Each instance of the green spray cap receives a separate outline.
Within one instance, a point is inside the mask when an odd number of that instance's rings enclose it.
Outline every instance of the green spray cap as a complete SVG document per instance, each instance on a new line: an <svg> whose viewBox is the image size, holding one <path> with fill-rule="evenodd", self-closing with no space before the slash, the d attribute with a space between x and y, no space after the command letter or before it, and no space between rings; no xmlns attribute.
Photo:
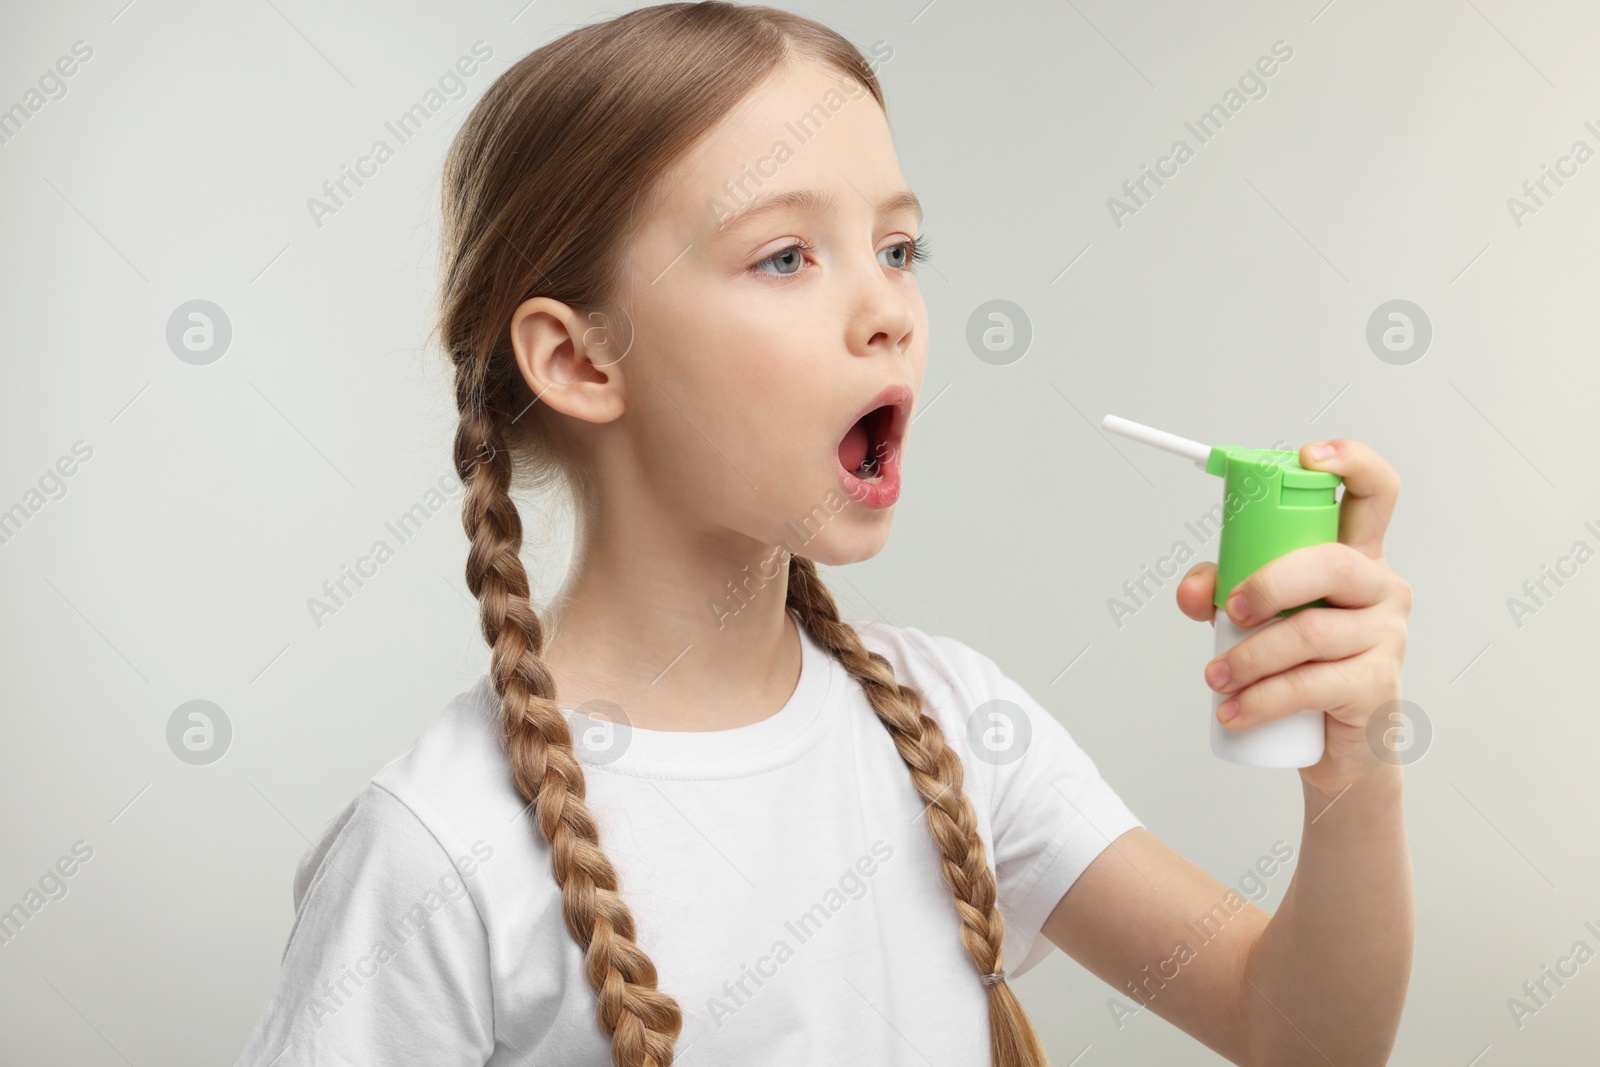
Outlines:
<svg viewBox="0 0 1600 1067"><path fill-rule="evenodd" d="M1245 448L1237 446L1208 446L1107 414L1102 425L1107 430L1190 459L1202 470L1225 479L1214 604L1221 610L1234 587L1267 562L1300 547L1337 540L1340 512L1335 490L1343 480L1335 473L1302 468L1296 451ZM1320 599L1311 604L1288 606L1278 613L1284 617L1307 606L1326 606Z"/></svg>
<svg viewBox="0 0 1600 1067"><path fill-rule="evenodd" d="M1302 546L1338 540L1339 506L1335 491L1342 479L1332 472L1309 470L1300 465L1297 452L1220 446L1211 448L1204 471L1224 478L1223 520L1214 603L1220 610L1234 587L1267 562ZM1279 612L1285 616L1307 605L1298 605Z"/></svg>

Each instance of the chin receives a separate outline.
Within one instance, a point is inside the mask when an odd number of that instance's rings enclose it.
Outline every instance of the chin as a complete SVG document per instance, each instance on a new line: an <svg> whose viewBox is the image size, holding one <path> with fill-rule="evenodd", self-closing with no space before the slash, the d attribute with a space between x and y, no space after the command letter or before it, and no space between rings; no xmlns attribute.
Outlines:
<svg viewBox="0 0 1600 1067"><path fill-rule="evenodd" d="M881 552L888 540L892 519L892 509L871 512L855 529L831 529L795 550L795 554L808 558L820 565L834 567L863 561L874 557Z"/></svg>

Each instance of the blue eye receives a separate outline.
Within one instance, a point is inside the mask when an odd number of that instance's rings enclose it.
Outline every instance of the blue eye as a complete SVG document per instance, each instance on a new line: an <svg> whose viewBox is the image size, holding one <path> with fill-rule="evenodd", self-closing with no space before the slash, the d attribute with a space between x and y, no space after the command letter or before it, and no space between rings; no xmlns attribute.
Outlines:
<svg viewBox="0 0 1600 1067"><path fill-rule="evenodd" d="M754 273L765 273L780 276L794 276L804 266L805 256L814 252L814 248L803 240L797 241L755 264L750 270ZM879 255L886 253L899 254L896 260L885 265L908 271L913 270L916 263L926 261L930 255L925 238L920 236L882 250ZM772 271L764 270L769 264L780 269Z"/></svg>
<svg viewBox="0 0 1600 1067"><path fill-rule="evenodd" d="M888 263L887 265L913 271L915 263L926 261L929 257L926 241L921 236L882 250L889 253L900 252L900 258L898 262Z"/></svg>
<svg viewBox="0 0 1600 1067"><path fill-rule="evenodd" d="M787 268L792 265L792 269L785 269L775 272L781 276L796 274L804 262L804 254L812 252L813 248L802 240L796 242L757 263L754 268L759 273L768 273L758 269L768 264L781 264ZM800 253L800 257L796 260L790 253Z"/></svg>

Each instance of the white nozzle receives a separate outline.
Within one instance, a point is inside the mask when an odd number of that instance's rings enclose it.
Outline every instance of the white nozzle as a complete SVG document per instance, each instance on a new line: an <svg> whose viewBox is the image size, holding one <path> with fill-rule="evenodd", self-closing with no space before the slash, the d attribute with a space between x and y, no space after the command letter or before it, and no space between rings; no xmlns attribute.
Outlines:
<svg viewBox="0 0 1600 1067"><path fill-rule="evenodd" d="M1190 459L1199 468L1203 470L1209 458L1211 450L1210 446L1109 414L1104 417L1102 424L1103 429L1156 448Z"/></svg>

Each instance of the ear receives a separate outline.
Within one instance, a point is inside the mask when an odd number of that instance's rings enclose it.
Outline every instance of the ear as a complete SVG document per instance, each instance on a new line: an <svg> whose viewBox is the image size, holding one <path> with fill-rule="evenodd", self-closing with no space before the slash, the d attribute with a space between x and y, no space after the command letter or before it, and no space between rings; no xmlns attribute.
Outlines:
<svg viewBox="0 0 1600 1067"><path fill-rule="evenodd" d="M608 422L618 417L625 409L625 394L621 364L631 340L631 330L616 328L623 312L586 312L550 298L534 297L520 304L512 316L510 335L519 371L538 402L587 422Z"/></svg>

